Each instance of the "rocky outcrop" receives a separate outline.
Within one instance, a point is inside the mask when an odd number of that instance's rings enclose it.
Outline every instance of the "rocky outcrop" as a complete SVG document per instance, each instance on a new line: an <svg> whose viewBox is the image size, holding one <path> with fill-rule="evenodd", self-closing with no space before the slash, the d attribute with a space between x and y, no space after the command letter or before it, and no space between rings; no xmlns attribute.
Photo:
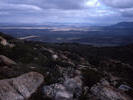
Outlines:
<svg viewBox="0 0 133 100"><path fill-rule="evenodd" d="M60 83L53 84L49 86L44 86L43 91L44 95L44 99L46 96L46 98L50 98L54 100L72 100L76 99L75 100L81 95L82 89L82 82L80 78L81 77L74 77L76 78L72 78L65 80L63 84L58 84Z"/></svg>
<svg viewBox="0 0 133 100"><path fill-rule="evenodd" d="M8 46L12 48L13 47L16 45L9 43L8 42L8 41L2 37L0 35L0 44L4 46Z"/></svg>
<svg viewBox="0 0 133 100"><path fill-rule="evenodd" d="M94 96L95 97L99 100L133 100L122 91L120 91L120 90L113 87L108 84L110 83L104 82L102 83L95 84L92 88L91 86L91 91L90 89L91 92Z"/></svg>
<svg viewBox="0 0 133 100"><path fill-rule="evenodd" d="M10 79L0 80L0 100L23 100L28 99L35 91L36 93L37 88L40 87L40 86L42 83L44 79L44 78L41 74L34 72L29 72L31 73L24 74L18 77Z"/></svg>
<svg viewBox="0 0 133 100"><path fill-rule="evenodd" d="M54 54L55 55L52 55L53 60L57 60L58 59L58 55Z"/></svg>
<svg viewBox="0 0 133 100"><path fill-rule="evenodd" d="M2 63L8 66L12 65L16 65L16 62L7 57L3 55L0 55L0 61L1 65Z"/></svg>

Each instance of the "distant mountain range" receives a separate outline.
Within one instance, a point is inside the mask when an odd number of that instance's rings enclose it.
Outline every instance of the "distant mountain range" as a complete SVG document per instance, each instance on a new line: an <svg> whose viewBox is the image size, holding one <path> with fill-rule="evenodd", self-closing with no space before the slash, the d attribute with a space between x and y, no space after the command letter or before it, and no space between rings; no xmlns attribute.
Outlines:
<svg viewBox="0 0 133 100"><path fill-rule="evenodd" d="M93 26L87 23L50 23L38 24L34 23L30 24L18 23L0 23L0 27L62 27L60 28L69 27L88 27Z"/></svg>
<svg viewBox="0 0 133 100"><path fill-rule="evenodd" d="M122 22L115 24L110 26L110 27L115 28L133 28L133 22Z"/></svg>
<svg viewBox="0 0 133 100"><path fill-rule="evenodd" d="M94 27L99 28L103 28L105 27L103 26L98 25L100 26L98 26L88 25L90 24L84 23L77 23L73 24L61 23L48 23L40 25L38 24L19 24L15 23L17 24L4 23L0 23L0 27L87 27L91 28L89 27L96 28ZM104 26L107 28L107 27L110 28L133 28L133 22L122 22L112 25L108 26Z"/></svg>
<svg viewBox="0 0 133 100"><path fill-rule="evenodd" d="M37 25L31 26L14 26L10 27L4 26L6 27L0 27L0 31L7 34L11 35L17 38L33 36L35 36L39 38L29 39L30 40L45 42L61 43L67 42L65 43L69 43L68 42L93 45L100 46L111 46L122 45L126 45L132 43L133 43L133 22L122 22L113 25L107 26L82 26L78 25L76 26L70 25L63 25L65 26L58 24L56 26L56 23L52 25L54 26L47 25L43 26L35 26Z"/></svg>

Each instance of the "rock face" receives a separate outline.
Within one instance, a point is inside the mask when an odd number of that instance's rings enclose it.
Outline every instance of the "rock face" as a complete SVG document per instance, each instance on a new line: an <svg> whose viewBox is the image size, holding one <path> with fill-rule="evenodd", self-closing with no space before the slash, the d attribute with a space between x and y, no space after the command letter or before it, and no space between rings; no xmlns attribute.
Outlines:
<svg viewBox="0 0 133 100"><path fill-rule="evenodd" d="M0 55L0 63L2 63L9 66L12 65L16 65L16 62L3 55Z"/></svg>
<svg viewBox="0 0 133 100"><path fill-rule="evenodd" d="M2 37L0 35L0 44L4 46L8 46L12 48L14 47L14 44L12 44L8 43L8 41Z"/></svg>
<svg viewBox="0 0 133 100"><path fill-rule="evenodd" d="M7 39L6 41L3 37L0 36L0 41L1 45L5 46L8 45Z"/></svg>
<svg viewBox="0 0 133 100"><path fill-rule="evenodd" d="M108 85L104 85L99 83L95 85L91 88L91 90L92 94L96 97L97 97L98 100L131 100L133 99L129 98L129 96L128 96L123 92L117 89L112 87L113 86Z"/></svg>
<svg viewBox="0 0 133 100"><path fill-rule="evenodd" d="M82 82L79 77L77 77L68 79L66 81L65 80L63 84L58 84L58 83L48 86L44 86L44 90L43 92L45 97L48 97L52 99L53 100L75 100L73 99L77 100L77 99L80 95L82 91Z"/></svg>
<svg viewBox="0 0 133 100"><path fill-rule="evenodd" d="M0 100L23 100L28 99L35 91L36 93L37 88L41 85L44 79L44 78L41 74L34 72L29 72L31 73L24 74L16 78L1 80L0 81Z"/></svg>

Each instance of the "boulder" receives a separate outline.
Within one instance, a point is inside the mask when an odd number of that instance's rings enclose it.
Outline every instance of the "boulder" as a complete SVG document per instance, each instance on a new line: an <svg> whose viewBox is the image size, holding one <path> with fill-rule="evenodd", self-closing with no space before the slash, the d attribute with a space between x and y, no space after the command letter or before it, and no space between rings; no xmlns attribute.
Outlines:
<svg viewBox="0 0 133 100"><path fill-rule="evenodd" d="M52 54L52 59L55 60L59 59L58 58L58 55L54 54L53 56Z"/></svg>
<svg viewBox="0 0 133 100"><path fill-rule="evenodd" d="M65 86L63 84L55 83L57 84L53 84L49 86L44 86L43 90L44 96L44 98L49 98L55 100L73 100L73 93L69 91L67 91Z"/></svg>
<svg viewBox="0 0 133 100"><path fill-rule="evenodd" d="M99 83L95 85L90 89L90 90L93 95L99 100L132 100L130 97L123 92L109 85L104 85Z"/></svg>
<svg viewBox="0 0 133 100"><path fill-rule="evenodd" d="M10 79L0 80L0 100L24 100L30 98L33 93L35 93L38 88L43 83L44 77L40 74L36 72L29 72L31 73L24 74L18 77Z"/></svg>
<svg viewBox="0 0 133 100"><path fill-rule="evenodd" d="M126 85L122 84L119 86L119 89L126 92L126 91L133 90L132 88Z"/></svg>
<svg viewBox="0 0 133 100"><path fill-rule="evenodd" d="M16 65L16 62L7 57L3 55L0 55L0 63L2 63L8 66L12 65Z"/></svg>
<svg viewBox="0 0 133 100"><path fill-rule="evenodd" d="M9 44L8 43L7 40L0 36L0 41L1 45L5 46Z"/></svg>
<svg viewBox="0 0 133 100"><path fill-rule="evenodd" d="M67 91L65 86L63 84L55 83L57 84L53 84L49 86L44 86L43 90L44 96L44 98L48 98L56 100L65 100L63 99L67 100L71 100L73 96L73 94Z"/></svg>
<svg viewBox="0 0 133 100"><path fill-rule="evenodd" d="M8 41L2 37L0 35L0 44L4 46L10 46L8 47L12 48L16 45L8 43Z"/></svg>
<svg viewBox="0 0 133 100"><path fill-rule="evenodd" d="M58 84L60 83L53 84L49 86L44 86L43 90L44 96L44 97L49 98L55 100L77 100L77 98L81 95L82 89L82 82L80 78L81 77L76 76L78 77L73 78L69 78L65 80L63 84Z"/></svg>

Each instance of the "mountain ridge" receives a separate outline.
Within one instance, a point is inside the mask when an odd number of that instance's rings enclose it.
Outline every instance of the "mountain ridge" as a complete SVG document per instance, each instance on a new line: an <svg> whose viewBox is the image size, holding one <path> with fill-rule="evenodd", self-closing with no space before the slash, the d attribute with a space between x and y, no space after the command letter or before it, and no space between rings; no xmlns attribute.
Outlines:
<svg viewBox="0 0 133 100"><path fill-rule="evenodd" d="M110 27L121 28L133 28L133 22L122 22L115 24L110 26Z"/></svg>

